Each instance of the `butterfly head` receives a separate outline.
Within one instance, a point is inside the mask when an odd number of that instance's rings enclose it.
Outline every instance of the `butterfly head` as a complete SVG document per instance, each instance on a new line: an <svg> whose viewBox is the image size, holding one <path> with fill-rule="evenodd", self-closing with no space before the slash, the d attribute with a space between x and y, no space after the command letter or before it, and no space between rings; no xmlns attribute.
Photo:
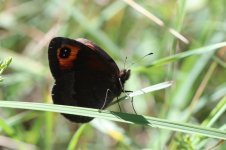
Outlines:
<svg viewBox="0 0 226 150"><path fill-rule="evenodd" d="M121 81L122 85L124 85L125 81L129 79L131 71L132 70L128 70L124 69L125 70L121 70L120 73L119 77Z"/></svg>

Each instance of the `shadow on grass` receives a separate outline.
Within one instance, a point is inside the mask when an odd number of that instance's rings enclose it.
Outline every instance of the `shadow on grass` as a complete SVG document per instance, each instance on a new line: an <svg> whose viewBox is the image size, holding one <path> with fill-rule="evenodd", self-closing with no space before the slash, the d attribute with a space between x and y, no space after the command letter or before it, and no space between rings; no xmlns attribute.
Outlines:
<svg viewBox="0 0 226 150"><path fill-rule="evenodd" d="M117 118L122 119L126 122L130 122L136 124L151 126L152 126L150 122L144 117L142 115L130 114L126 113L116 112L111 111L110 113L117 117Z"/></svg>

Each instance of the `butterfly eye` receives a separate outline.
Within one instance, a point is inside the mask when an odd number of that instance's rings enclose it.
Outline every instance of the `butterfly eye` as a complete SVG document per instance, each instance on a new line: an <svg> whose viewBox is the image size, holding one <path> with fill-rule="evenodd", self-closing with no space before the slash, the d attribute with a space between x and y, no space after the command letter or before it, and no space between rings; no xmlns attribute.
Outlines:
<svg viewBox="0 0 226 150"><path fill-rule="evenodd" d="M62 58L68 58L70 56L71 50L70 48L64 47L60 49L59 57Z"/></svg>

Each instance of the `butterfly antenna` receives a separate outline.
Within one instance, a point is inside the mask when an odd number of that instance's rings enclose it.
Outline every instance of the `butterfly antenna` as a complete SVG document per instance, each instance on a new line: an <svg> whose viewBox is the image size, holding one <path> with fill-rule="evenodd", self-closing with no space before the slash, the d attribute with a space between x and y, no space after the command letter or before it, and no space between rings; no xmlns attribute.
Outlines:
<svg viewBox="0 0 226 150"><path fill-rule="evenodd" d="M144 58L153 54L155 53L150 52L152 53L149 53L145 55L135 62L131 63L131 65L127 68L132 68L130 67L137 63L144 59Z"/></svg>
<svg viewBox="0 0 226 150"><path fill-rule="evenodd" d="M126 56L124 63L124 70L126 68L127 58Z"/></svg>

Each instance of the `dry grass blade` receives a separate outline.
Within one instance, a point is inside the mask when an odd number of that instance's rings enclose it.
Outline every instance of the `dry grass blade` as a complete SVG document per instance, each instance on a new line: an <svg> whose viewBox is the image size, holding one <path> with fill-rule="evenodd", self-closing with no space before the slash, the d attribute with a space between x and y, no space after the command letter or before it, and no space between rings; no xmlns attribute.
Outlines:
<svg viewBox="0 0 226 150"><path fill-rule="evenodd" d="M164 23L163 21L148 11L138 4L132 0L124 0L126 3L142 14L148 18L161 27L164 27L168 29L169 32L177 38L181 40L183 42L187 44L189 43L188 39L186 38L175 30L176 29L171 28L167 28Z"/></svg>

